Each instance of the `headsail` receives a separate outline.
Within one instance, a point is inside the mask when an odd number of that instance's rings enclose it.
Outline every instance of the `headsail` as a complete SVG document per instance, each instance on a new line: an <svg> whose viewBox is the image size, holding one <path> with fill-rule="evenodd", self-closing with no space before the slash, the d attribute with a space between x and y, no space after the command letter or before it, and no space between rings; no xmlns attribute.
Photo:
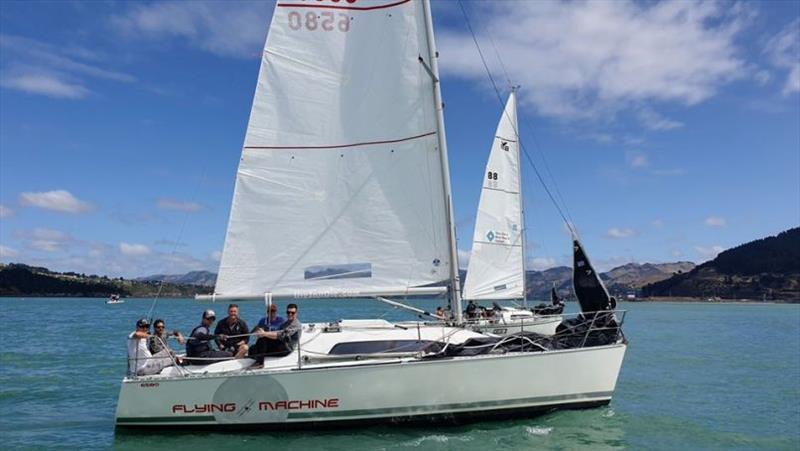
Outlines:
<svg viewBox="0 0 800 451"><path fill-rule="evenodd" d="M574 254L573 279L573 283L575 295L579 302L582 312L593 312L607 310L613 310L615 305L599 275L591 264L586 254L577 238L573 238Z"/></svg>
<svg viewBox="0 0 800 451"><path fill-rule="evenodd" d="M433 79L418 57L429 55L423 2L388 0L350 2L285 0L276 5L266 43L237 177L229 223L215 292L225 296L250 296L268 292L318 293L319 297L341 295L349 290L388 291L429 284L449 278L451 258L442 165L439 153Z"/></svg>
<svg viewBox="0 0 800 451"><path fill-rule="evenodd" d="M519 299L524 297L524 259L523 222L521 202L520 164L515 93L511 92L497 129L484 176L476 221L471 255L464 287L464 298L469 299Z"/></svg>

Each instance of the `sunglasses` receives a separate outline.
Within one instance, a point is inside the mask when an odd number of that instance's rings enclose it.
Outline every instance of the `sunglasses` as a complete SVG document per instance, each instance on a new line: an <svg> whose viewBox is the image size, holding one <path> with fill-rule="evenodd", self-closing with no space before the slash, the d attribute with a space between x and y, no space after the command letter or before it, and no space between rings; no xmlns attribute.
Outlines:
<svg viewBox="0 0 800 451"><path fill-rule="evenodd" d="M286 314L295 314L298 312L294 311L286 311Z"/></svg>
<svg viewBox="0 0 800 451"><path fill-rule="evenodd" d="M166 327L162 325L159 325L154 327L157 329L163 329Z"/></svg>

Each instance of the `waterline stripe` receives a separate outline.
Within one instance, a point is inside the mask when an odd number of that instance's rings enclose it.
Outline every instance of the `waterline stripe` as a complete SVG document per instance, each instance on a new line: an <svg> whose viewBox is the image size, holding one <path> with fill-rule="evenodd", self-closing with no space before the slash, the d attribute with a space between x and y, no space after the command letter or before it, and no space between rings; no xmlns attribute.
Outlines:
<svg viewBox="0 0 800 451"><path fill-rule="evenodd" d="M207 416L178 416L156 417L123 417L115 419L117 424L127 424L150 423L160 423L171 422L182 423L205 422L215 422L215 416Z"/></svg>
<svg viewBox="0 0 800 451"><path fill-rule="evenodd" d="M560 402L566 401L585 400L597 398L611 398L613 391L606 392L593 392L570 395L560 395L528 398L516 400L506 400L448 404L385 408L379 409L367 409L340 411L304 412L289 412L289 419L336 417L348 417L391 414L398 415L418 415L430 413L450 413L455 410L489 408L494 407L509 408L526 407L530 405L542 404L555 401Z"/></svg>

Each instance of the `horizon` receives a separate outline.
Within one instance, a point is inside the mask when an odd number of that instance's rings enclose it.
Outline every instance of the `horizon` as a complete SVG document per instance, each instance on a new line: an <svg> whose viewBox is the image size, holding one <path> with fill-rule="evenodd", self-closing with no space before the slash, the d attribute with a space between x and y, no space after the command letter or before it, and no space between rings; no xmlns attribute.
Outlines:
<svg viewBox="0 0 800 451"><path fill-rule="evenodd" d="M800 11L793 2L541 2L467 3L470 21L494 78L519 84L520 137L578 229L594 265L602 272L630 263L706 262L724 250L800 226L800 24ZM272 4L256 2L155 2L146 3L4 2L0 12L0 246L0 262L18 262L47 269L130 278L204 270L216 273L227 225L235 177ZM433 2L460 262L465 270L484 168L502 107L489 83L457 2ZM571 265L570 239L529 164L523 164L528 271Z"/></svg>

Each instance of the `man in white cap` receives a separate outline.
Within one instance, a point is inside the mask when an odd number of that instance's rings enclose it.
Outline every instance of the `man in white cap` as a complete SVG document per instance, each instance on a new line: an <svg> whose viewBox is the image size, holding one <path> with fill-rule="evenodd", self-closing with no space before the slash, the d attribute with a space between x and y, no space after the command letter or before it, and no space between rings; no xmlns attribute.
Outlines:
<svg viewBox="0 0 800 451"><path fill-rule="evenodd" d="M150 337L149 330L150 325L149 320L145 318L140 318L136 324L136 330L128 336L128 349L129 373L137 375L151 375L160 373L165 368L171 366L175 363L168 348L163 349L155 354L151 354L147 345L148 338Z"/></svg>
<svg viewBox="0 0 800 451"><path fill-rule="evenodd" d="M233 354L227 351L211 349L211 344L216 338L223 342L228 338L224 335L211 335L210 330L216 318L215 312L209 309L204 311L202 317L201 324L193 329L186 343L186 348L188 360L194 364L208 364L213 363L231 358Z"/></svg>

